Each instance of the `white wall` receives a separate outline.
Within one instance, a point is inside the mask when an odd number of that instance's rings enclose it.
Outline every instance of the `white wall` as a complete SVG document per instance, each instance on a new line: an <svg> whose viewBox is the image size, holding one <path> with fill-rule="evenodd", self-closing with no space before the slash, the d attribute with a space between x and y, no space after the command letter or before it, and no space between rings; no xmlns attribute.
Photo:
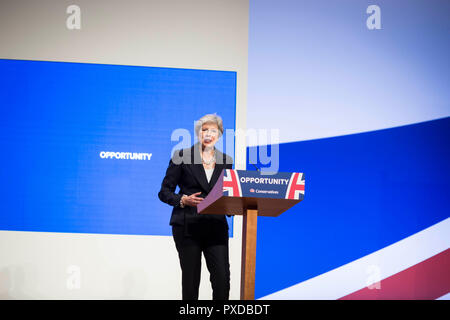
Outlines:
<svg viewBox="0 0 450 320"><path fill-rule="evenodd" d="M248 33L248 0L151 0L141 1L81 0L73 1L45 0L36 1L10 0L0 2L0 58L166 67L237 71L237 128L245 128L246 121ZM181 299L181 275L178 259L172 237L111 235L0 231L0 299ZM240 283L241 220L235 217L234 236L230 241L231 279L231 299L238 299ZM75 4L81 8L81 30L70 30L66 28L67 6ZM200 294L200 299L211 299L211 292L208 272L203 262L202 280ZM245 141L236 140L236 169L245 168ZM78 278L80 286L76 288Z"/></svg>
<svg viewBox="0 0 450 320"><path fill-rule="evenodd" d="M448 35L447 15L441 13L448 11L448 4L417 0L413 1L305 1L279 0L275 5L273 1L261 0L251 2L249 14L249 45L248 128L279 128L281 143L310 140L373 131L438 119L450 116L448 81L448 41L440 41ZM381 29L369 29L366 24L371 15L366 12L370 4L379 4Z"/></svg>

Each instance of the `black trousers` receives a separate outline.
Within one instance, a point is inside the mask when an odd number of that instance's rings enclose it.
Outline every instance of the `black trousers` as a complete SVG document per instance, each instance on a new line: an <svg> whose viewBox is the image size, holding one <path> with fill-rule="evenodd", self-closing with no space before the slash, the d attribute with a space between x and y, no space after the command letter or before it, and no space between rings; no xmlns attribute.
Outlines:
<svg viewBox="0 0 450 320"><path fill-rule="evenodd" d="M215 223L202 223L189 226L189 232L186 232L185 226L172 226L173 236L178 253L182 272L182 296L183 300L198 300L201 270L201 254L204 254L205 259L210 276L213 294L213 300L228 300L230 287L230 271L228 247L228 229L226 225Z"/></svg>

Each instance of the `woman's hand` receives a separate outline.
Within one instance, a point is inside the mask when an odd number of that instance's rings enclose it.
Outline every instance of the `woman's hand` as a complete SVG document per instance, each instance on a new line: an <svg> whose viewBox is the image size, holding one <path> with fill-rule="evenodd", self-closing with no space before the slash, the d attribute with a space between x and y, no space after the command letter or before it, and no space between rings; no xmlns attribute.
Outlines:
<svg viewBox="0 0 450 320"><path fill-rule="evenodd" d="M197 192L189 196L185 195L183 196L181 200L184 206L188 205L189 206L195 207L204 199L200 197L197 196L201 194L201 192Z"/></svg>

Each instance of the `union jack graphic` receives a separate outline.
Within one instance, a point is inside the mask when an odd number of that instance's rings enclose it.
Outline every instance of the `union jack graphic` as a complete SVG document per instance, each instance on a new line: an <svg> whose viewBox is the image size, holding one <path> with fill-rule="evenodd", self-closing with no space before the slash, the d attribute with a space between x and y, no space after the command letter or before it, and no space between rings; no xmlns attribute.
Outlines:
<svg viewBox="0 0 450 320"><path fill-rule="evenodd" d="M288 188L286 194L286 199L297 199L297 201L300 197L300 194L304 195L305 191L305 185L304 174L302 173L293 173L289 182Z"/></svg>
<svg viewBox="0 0 450 320"><path fill-rule="evenodd" d="M230 169L226 169L224 173L223 186L224 195L237 197L242 196L242 192L237 171Z"/></svg>

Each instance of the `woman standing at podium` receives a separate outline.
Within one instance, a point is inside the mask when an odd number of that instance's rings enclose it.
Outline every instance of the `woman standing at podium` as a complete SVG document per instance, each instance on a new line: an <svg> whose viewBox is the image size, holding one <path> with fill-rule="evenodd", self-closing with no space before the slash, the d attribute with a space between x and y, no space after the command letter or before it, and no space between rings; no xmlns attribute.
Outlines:
<svg viewBox="0 0 450 320"><path fill-rule="evenodd" d="M161 201L173 206L170 223L176 248L178 252L182 274L182 296L184 300L198 300L201 269L201 256L203 252L210 276L214 300L225 300L229 299L230 279L228 244L228 226L225 215L203 215L197 213L197 206L209 193L216 182L222 170L232 168L232 159L215 148L215 144L223 134L223 123L222 118L214 114L207 114L196 122L195 129L199 141L190 148L175 151L170 161L158 195ZM174 193L177 186L179 187L179 193Z"/></svg>

